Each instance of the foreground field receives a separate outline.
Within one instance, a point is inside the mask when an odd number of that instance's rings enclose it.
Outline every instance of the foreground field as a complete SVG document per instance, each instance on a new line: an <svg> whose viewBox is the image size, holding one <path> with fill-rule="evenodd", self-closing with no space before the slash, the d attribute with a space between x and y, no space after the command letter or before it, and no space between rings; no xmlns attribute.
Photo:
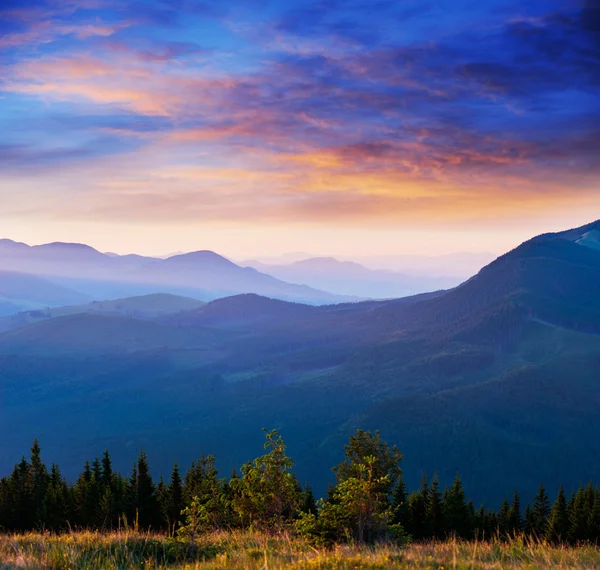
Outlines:
<svg viewBox="0 0 600 570"><path fill-rule="evenodd" d="M75 533L58 536L36 534L0 536L0 570L16 568L66 570L115 569L204 569L241 568L250 570L267 569L384 569L388 568L469 569L565 568L574 569L590 569L600 567L600 551L597 547L587 546L572 548L530 544L518 539L508 543L458 542L451 541L413 544L403 548L387 545L370 548L339 547L329 550L317 550L304 542L286 535L276 537L246 532L218 532L205 536L194 545L178 542L160 535L127 533Z"/></svg>

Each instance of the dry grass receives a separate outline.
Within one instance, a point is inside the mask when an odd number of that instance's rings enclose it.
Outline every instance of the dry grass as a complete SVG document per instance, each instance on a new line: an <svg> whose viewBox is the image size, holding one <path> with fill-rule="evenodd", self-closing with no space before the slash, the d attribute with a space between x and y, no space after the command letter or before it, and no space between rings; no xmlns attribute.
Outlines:
<svg viewBox="0 0 600 570"><path fill-rule="evenodd" d="M518 538L508 543L492 542L436 542L411 545L403 549L390 545L380 545L374 548L359 548L343 546L328 550L316 550L304 541L284 535L275 537L252 532L217 532L203 537L194 547L159 535L127 533L100 534L83 532L57 536L37 534L15 535L0 535L0 570L11 568L70 570L104 569L108 570L143 569L213 569L238 568L251 570L282 569L397 569L412 568L435 569L495 569L538 568L589 569L600 568L600 551L597 547L583 546L577 548L557 547L541 544L530 544Z"/></svg>

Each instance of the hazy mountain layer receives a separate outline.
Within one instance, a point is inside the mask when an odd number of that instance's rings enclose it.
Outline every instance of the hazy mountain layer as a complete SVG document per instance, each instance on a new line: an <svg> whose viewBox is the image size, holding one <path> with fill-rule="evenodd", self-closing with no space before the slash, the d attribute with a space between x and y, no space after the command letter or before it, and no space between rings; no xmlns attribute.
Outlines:
<svg viewBox="0 0 600 570"><path fill-rule="evenodd" d="M15 271L41 276L61 286L79 291L82 295L77 300L64 300L61 304L70 304L88 299L112 299L158 293L168 293L208 300L241 293L254 293L289 300L317 304L340 302L351 298L317 290L305 285L298 285L285 282L251 268L241 267L211 251L200 251L159 259L134 255L118 256L111 254L104 254L84 244L54 243L37 246L32 246L7 240L0 240L0 269Z"/></svg>

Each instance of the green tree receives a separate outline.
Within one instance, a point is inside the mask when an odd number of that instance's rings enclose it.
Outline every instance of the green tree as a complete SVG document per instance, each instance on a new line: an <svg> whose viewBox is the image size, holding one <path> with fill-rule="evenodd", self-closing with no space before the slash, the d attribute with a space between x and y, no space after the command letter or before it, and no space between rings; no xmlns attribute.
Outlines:
<svg viewBox="0 0 600 570"><path fill-rule="evenodd" d="M404 530L400 524L392 525L395 507L391 500L392 491L401 485L400 452L383 441L379 433L373 433L359 430L351 438L345 450L345 459L334 469L337 479L337 484L329 489L327 498L319 502L319 515L310 514L302 514L296 526L301 533L319 543L326 544L338 540L354 541L360 544L373 542L378 539L387 537L400 538L404 536Z"/></svg>
<svg viewBox="0 0 600 570"><path fill-rule="evenodd" d="M400 464L403 456L395 445L391 447L382 438L378 430L374 433L358 429L356 434L350 436L349 442L345 448L345 458L334 470L338 483L351 478L358 478L359 472L366 463L366 458L374 458L375 463L369 467L373 469L373 479L379 481L382 486L378 491L389 501L392 492L397 486L402 476Z"/></svg>
<svg viewBox="0 0 600 570"><path fill-rule="evenodd" d="M557 498L553 505L547 524L546 531L546 538L549 542L558 543L567 538L569 529L569 520L565 495L564 488L561 486L558 493Z"/></svg>
<svg viewBox="0 0 600 570"><path fill-rule="evenodd" d="M550 516L551 508L550 502L544 486L540 485L538 492L534 498L532 510L532 531L535 537L542 538L546 536L547 525L548 517Z"/></svg>
<svg viewBox="0 0 600 570"><path fill-rule="evenodd" d="M144 529L155 528L159 526L159 508L156 493L156 488L152 480L146 454L141 450L137 463L137 478L135 482L135 491L134 495L135 499L136 515L136 519L140 527Z"/></svg>
<svg viewBox="0 0 600 570"><path fill-rule="evenodd" d="M170 534L173 534L182 520L182 512L184 507L183 498L183 488L182 481L179 470L178 464L174 464L168 488L168 497L166 507L164 510L164 514L166 519Z"/></svg>
<svg viewBox="0 0 600 570"><path fill-rule="evenodd" d="M285 521L295 514L301 502L301 498L297 488L297 483L291 472L293 461L286 453L286 446L282 438L276 430L270 431L265 430L266 440L264 447L267 453L251 462L244 465L241 470L242 474L241 478L231 481L235 492L232 506L243 526L258 526L269 529L281 529Z"/></svg>
<svg viewBox="0 0 600 570"><path fill-rule="evenodd" d="M515 491L513 497L512 503L508 512L508 529L510 533L514 535L520 533L524 527L522 515L520 499L519 495L517 491Z"/></svg>
<svg viewBox="0 0 600 570"><path fill-rule="evenodd" d="M439 489L439 480L437 475L435 473L427 496L426 517L428 526L427 535L434 538L441 538L442 536L444 526L443 515L442 495Z"/></svg>
<svg viewBox="0 0 600 570"><path fill-rule="evenodd" d="M462 538L470 538L472 534L472 521L468 507L466 502L464 489L459 476L457 474L453 483L444 495L443 506L443 513L447 534L455 534Z"/></svg>
<svg viewBox="0 0 600 570"><path fill-rule="evenodd" d="M590 510L584 490L581 486L575 496L575 499L568 513L569 523L568 538L570 542L574 544L580 541L584 541L589 538L588 525L590 518Z"/></svg>

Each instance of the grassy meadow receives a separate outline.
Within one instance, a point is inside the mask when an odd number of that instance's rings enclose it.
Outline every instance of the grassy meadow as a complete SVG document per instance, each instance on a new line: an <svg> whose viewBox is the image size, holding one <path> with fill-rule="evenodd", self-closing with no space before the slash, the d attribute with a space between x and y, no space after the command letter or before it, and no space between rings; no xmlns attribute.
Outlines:
<svg viewBox="0 0 600 570"><path fill-rule="evenodd" d="M274 569L384 569L388 568L463 569L563 568L574 569L591 569L600 567L600 549L591 546L569 547L529 543L521 539L504 542L471 542L455 541L416 543L403 547L384 544L373 547L338 546L332 549L316 549L299 539L286 534L274 535L240 531L236 532L216 532L205 535L193 545L168 538L162 535L125 532L107 534L86 532L58 535L44 534L0 535L0 570L16 568L65 570L181 569L211 569L238 568L251 570Z"/></svg>

